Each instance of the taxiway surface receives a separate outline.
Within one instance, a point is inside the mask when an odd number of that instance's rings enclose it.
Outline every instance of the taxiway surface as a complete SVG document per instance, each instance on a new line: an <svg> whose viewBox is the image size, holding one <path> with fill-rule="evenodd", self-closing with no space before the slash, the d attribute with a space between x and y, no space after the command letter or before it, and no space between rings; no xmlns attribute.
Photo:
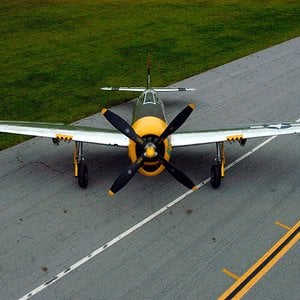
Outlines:
<svg viewBox="0 0 300 300"><path fill-rule="evenodd" d="M16 299L33 292L32 299L218 299L235 281L234 276L239 277L264 255L289 230L274 223L278 221L291 228L300 220L300 135L292 135L273 139L255 152L228 170L219 190L213 190L208 183L195 192L185 194L187 190L165 172L158 177L147 178L137 174L128 185L113 198L109 197L106 192L120 172L129 163L125 149L85 145L85 155L89 169L90 181L87 189L81 190L73 177L72 144L62 143L56 148L49 139L36 138L14 147L0 152L0 228L0 299ZM300 119L300 37L292 40L246 57L185 80L173 85L196 88L196 92L162 95L170 121L186 105L192 102L197 107L181 130L229 127L236 125L283 121L294 121ZM244 299L300 299L299 244L297 243L245 294ZM174 149L172 161L198 184L209 177L215 154L215 145ZM266 140L248 140L245 148L235 144L226 146L227 166ZM110 128L106 120L98 114L77 123ZM131 121L132 102L111 109ZM152 219L146 219L176 199L176 204L158 213ZM124 233L117 243L108 243ZM103 249L97 254L91 254L96 249ZM66 276L56 277L65 271ZM69 270L79 262L79 267ZM139 228L133 226L141 224Z"/></svg>

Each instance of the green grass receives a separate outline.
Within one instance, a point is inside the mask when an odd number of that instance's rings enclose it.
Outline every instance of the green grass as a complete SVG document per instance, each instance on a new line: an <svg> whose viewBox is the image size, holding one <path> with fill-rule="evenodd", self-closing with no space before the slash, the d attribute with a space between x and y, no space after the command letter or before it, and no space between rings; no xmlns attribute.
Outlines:
<svg viewBox="0 0 300 300"><path fill-rule="evenodd" d="M164 86L297 36L300 32L300 6L299 1L276 0L272 1L252 0L245 1L231 0L208 1L203 0L167 1L150 0L130 1L95 1L64 0L48 1L11 1L1 0L0 5L0 119L9 120L19 120L61 122L69 123L96 112L105 106L111 106L130 99L132 95L126 94L100 92L99 87L109 85L116 86L145 85L147 52L151 52L152 64L152 83L156 86ZM0 134L0 150L21 141L24 137Z"/></svg>

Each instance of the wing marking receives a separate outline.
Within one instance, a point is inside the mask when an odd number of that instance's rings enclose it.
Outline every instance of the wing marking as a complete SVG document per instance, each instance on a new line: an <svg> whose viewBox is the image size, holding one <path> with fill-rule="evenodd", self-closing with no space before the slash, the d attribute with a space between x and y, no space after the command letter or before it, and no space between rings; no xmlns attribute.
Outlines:
<svg viewBox="0 0 300 300"><path fill-rule="evenodd" d="M73 137L72 135L60 134L56 134L56 139L61 140L68 141L68 142L72 141Z"/></svg>
<svg viewBox="0 0 300 300"><path fill-rule="evenodd" d="M227 141L231 142L234 141L239 141L245 138L243 136L242 134L236 134L238 135L234 135L228 136L226 137Z"/></svg>
<svg viewBox="0 0 300 300"><path fill-rule="evenodd" d="M254 138L274 136L280 135L295 134L300 133L300 123L290 123L286 122L284 123L280 123L257 125L253 125L245 127L226 129L205 130L199 131L174 133L171 137L173 147L188 146L220 142L237 140L238 141Z"/></svg>

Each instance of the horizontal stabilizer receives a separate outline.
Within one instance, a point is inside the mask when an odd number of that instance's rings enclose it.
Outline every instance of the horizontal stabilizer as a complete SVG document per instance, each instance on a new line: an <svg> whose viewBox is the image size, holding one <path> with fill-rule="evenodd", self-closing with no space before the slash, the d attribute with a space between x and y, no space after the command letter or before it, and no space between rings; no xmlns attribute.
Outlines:
<svg viewBox="0 0 300 300"><path fill-rule="evenodd" d="M101 90L108 91L118 91L135 92L142 92L147 89L145 88L147 87L102 87Z"/></svg>
<svg viewBox="0 0 300 300"><path fill-rule="evenodd" d="M102 87L101 90L108 91L118 91L135 92L142 92L146 90L146 87ZM196 89L192 88L177 88L169 87L171 88L155 87L157 88L152 88L154 91L159 92L171 92L188 91L193 91Z"/></svg>
<svg viewBox="0 0 300 300"><path fill-rule="evenodd" d="M171 88L153 88L153 90L155 90L157 92L173 92L188 91L193 91L196 89L192 88L177 88L173 87L175 88L169 87Z"/></svg>

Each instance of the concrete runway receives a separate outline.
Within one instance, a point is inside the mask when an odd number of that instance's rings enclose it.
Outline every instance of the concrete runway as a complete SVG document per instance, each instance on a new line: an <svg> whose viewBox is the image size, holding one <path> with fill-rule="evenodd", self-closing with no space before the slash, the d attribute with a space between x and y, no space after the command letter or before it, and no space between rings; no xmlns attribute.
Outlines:
<svg viewBox="0 0 300 300"><path fill-rule="evenodd" d="M208 183L195 192L185 194L188 190L165 172L158 177L150 178L137 174L127 186L112 199L105 192L128 162L126 149L86 145L85 154L89 168L90 182L87 190L80 189L73 175L72 155L74 145L63 143L59 146L52 146L52 140L37 138L0 152L0 299L17 299L33 291L33 299L217 299L235 282L234 275L241 276L289 231L274 222L279 221L290 228L300 220L300 155L300 135L275 138L227 171L220 189L214 191ZM173 85L198 88L195 92L162 95L170 121L186 104L196 103L196 110L181 129L219 128L237 125L282 121L294 121L300 118L300 37L185 80ZM297 243L245 294L244 299L300 299L299 244ZM215 145L174 149L172 161L198 184L210 176L210 168L215 158ZM266 139L248 140L245 148L235 144L225 146L227 163L234 162ZM98 114L77 123L110 128L108 122ZM112 109L130 121L132 103L127 103ZM160 209L175 199L177 203L153 216ZM113 239L129 229L117 242ZM231 272L231 276L224 274L224 268ZM98 248L99 254L91 253ZM81 265L73 270L78 261ZM62 272L67 275L55 277ZM152 214L152 219L144 220ZM126 85L125 79L120 84ZM133 227L139 223L139 228Z"/></svg>

